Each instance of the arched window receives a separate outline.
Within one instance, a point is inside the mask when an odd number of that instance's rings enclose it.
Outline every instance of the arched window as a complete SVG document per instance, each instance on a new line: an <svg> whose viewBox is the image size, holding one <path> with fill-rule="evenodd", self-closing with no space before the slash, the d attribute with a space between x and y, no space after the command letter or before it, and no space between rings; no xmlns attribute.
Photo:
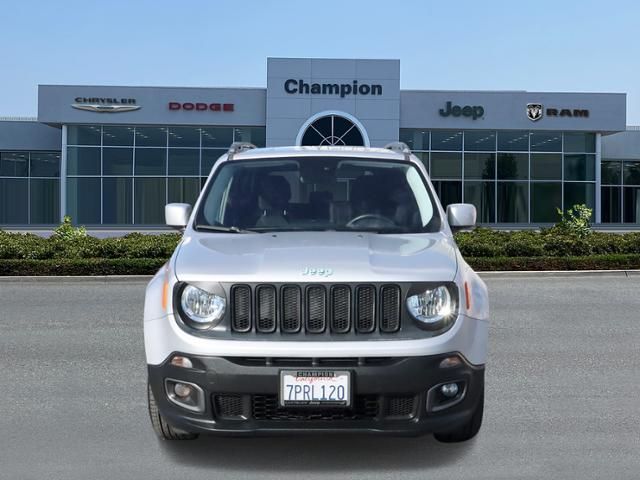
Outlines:
<svg viewBox="0 0 640 480"><path fill-rule="evenodd" d="M366 142L360 127L354 121L339 114L328 114L317 118L307 125L306 129L302 135L299 144L303 146L366 146Z"/></svg>

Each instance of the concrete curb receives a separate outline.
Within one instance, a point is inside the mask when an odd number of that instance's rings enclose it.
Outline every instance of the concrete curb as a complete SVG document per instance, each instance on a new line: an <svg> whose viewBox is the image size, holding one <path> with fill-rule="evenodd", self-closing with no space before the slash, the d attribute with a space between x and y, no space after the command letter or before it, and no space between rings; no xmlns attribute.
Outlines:
<svg viewBox="0 0 640 480"><path fill-rule="evenodd" d="M583 277L606 276L626 277L635 276L640 276L640 270L576 270L572 271L483 271L476 272L483 278L511 278L534 277L542 278L549 277Z"/></svg>
<svg viewBox="0 0 640 480"><path fill-rule="evenodd" d="M149 282L153 275L116 275L106 276L0 276L0 283L54 283L58 282L73 283L130 283ZM513 278L536 277L540 278L551 277L579 277L608 276L625 277L640 276L640 270L578 270L574 271L495 271L477 272L482 278Z"/></svg>
<svg viewBox="0 0 640 480"><path fill-rule="evenodd" d="M154 276L150 275L104 275L100 276L0 276L0 283L87 283L125 283L148 282Z"/></svg>

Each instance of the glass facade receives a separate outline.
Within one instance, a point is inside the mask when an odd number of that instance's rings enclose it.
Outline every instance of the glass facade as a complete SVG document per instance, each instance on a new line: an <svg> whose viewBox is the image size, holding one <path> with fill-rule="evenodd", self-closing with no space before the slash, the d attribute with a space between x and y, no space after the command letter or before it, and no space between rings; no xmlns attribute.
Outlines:
<svg viewBox="0 0 640 480"><path fill-rule="evenodd" d="M595 133L546 131L442 130L414 129L400 129L400 141L404 142L421 158L429 172L436 190L444 206L451 203L464 202L472 203L477 207L479 223L552 223L558 220L556 208L565 209L582 202L595 210L596 144Z"/></svg>
<svg viewBox="0 0 640 480"><path fill-rule="evenodd" d="M67 127L67 161L66 212L76 224L91 225L140 225L159 226L164 225L164 204L171 202L194 203L204 182L216 160L223 155L234 141L247 141L259 146L265 146L265 127L203 127L71 125ZM1 168L17 170L23 167L14 162ZM58 223L59 215L51 223Z"/></svg>
<svg viewBox="0 0 640 480"><path fill-rule="evenodd" d="M640 160L618 159L614 160L603 158L601 166L601 207L602 223L640 223Z"/></svg>
<svg viewBox="0 0 640 480"><path fill-rule="evenodd" d="M51 225L59 223L60 217L60 152L32 151L0 151L0 225Z"/></svg>
<svg viewBox="0 0 640 480"><path fill-rule="evenodd" d="M212 166L234 141L249 141L259 146L265 146L265 127L222 127L71 125L67 128L65 185L61 185L61 151L0 151L0 226L57 225L60 220L61 191L65 192L66 212L76 224L92 226L162 226L164 222L163 205L172 202L194 203ZM443 205L460 202L470 202L477 206L479 223L488 224L546 224L558 221L557 208L564 209L583 202L595 210L598 192L602 223L640 224L640 159L611 159L604 157L600 164L600 185L596 184L596 134L558 131L400 129L400 137L424 163Z"/></svg>

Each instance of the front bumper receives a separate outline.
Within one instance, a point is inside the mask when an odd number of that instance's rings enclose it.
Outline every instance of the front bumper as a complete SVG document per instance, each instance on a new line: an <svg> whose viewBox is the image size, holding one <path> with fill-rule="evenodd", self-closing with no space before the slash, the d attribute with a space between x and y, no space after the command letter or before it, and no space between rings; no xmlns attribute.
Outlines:
<svg viewBox="0 0 640 480"><path fill-rule="evenodd" d="M451 430L468 422L481 398L484 388L484 366L473 366L461 356L462 362L456 367L440 368L441 360L456 353L417 357L309 359L289 358L239 358L184 355L192 360L193 368L188 369L174 366L169 363L171 356L161 365L148 365L149 382L161 413L171 425L188 432L234 434L242 435L327 432L382 433L401 435L412 435ZM353 399L351 408L321 407L282 408L278 406L280 370L310 369L351 370ZM170 402L165 391L165 378L197 384L204 392L204 412L199 413L187 410ZM464 394L453 405L438 410L436 404L439 400L426 392L438 385L450 382L459 383Z"/></svg>

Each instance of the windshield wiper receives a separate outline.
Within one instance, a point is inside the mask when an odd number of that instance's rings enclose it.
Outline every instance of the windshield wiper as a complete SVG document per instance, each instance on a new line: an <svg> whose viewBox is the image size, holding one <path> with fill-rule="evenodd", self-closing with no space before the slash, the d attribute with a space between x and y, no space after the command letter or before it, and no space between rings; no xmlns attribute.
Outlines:
<svg viewBox="0 0 640 480"><path fill-rule="evenodd" d="M242 229L236 226L232 226L228 227L224 226L218 226L202 224L194 225L194 229L198 231L202 230L203 231L207 231L229 233L262 233L252 230Z"/></svg>

